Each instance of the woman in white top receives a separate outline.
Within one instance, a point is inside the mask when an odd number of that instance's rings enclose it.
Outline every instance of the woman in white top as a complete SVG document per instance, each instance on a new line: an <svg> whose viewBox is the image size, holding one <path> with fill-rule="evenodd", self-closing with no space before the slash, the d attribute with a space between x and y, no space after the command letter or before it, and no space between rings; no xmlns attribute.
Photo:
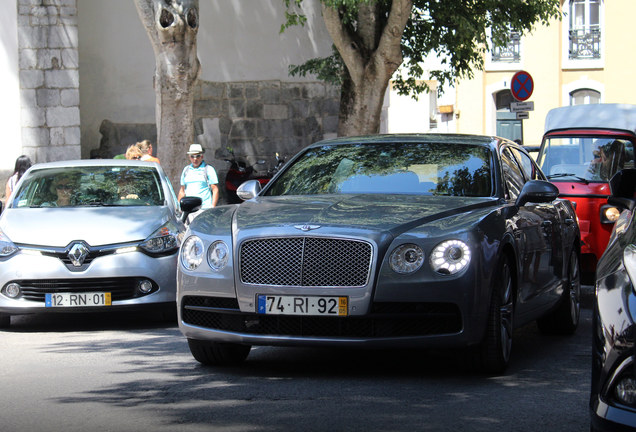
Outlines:
<svg viewBox="0 0 636 432"><path fill-rule="evenodd" d="M5 190L5 198L7 201L16 185L19 180L26 171L27 169L31 167L32 163L29 157L25 155L20 155L16 160L15 165L14 172L7 182Z"/></svg>

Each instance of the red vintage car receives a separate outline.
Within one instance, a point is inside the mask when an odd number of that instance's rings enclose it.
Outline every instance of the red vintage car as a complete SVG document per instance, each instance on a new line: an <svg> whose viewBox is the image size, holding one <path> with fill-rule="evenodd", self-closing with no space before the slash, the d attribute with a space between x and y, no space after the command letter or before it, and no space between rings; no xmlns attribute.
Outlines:
<svg viewBox="0 0 636 432"><path fill-rule="evenodd" d="M575 206L579 222L581 237L581 266L583 283L593 284L597 263L607 245L614 224L621 211L606 202L610 192L608 181L618 170L634 167L634 145L636 141L636 105L620 104L592 104L556 108L549 111L545 123L545 132L537 159L540 166L549 179L559 188L561 197L570 200Z"/></svg>

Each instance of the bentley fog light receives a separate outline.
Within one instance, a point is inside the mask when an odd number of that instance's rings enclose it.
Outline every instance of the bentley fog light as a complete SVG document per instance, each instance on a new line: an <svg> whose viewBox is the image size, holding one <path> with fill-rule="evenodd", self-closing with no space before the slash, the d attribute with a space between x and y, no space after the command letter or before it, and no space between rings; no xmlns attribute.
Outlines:
<svg viewBox="0 0 636 432"><path fill-rule="evenodd" d="M620 210L613 206L609 205L605 205L601 207L600 213L600 219L601 223L606 224L615 223L620 216Z"/></svg>
<svg viewBox="0 0 636 432"><path fill-rule="evenodd" d="M4 292L5 295L10 298L16 298L20 296L21 294L21 288L19 284L15 283L10 283L5 287Z"/></svg>
<svg viewBox="0 0 636 432"><path fill-rule="evenodd" d="M216 241L208 248L208 262L213 271L219 271L223 269L227 264L229 257L229 250L227 245L222 241Z"/></svg>
<svg viewBox="0 0 636 432"><path fill-rule="evenodd" d="M0 230L0 258L9 256L15 253L18 249L12 241Z"/></svg>
<svg viewBox="0 0 636 432"><path fill-rule="evenodd" d="M459 240L449 240L441 243L435 247L431 255L431 265L434 271L444 274L454 274L466 268L470 262L471 258L471 253L467 244Z"/></svg>
<svg viewBox="0 0 636 432"><path fill-rule="evenodd" d="M188 237L181 248L181 255L180 260L183 267L188 270L196 270L201 263L204 257L204 246L202 240L196 236Z"/></svg>
<svg viewBox="0 0 636 432"><path fill-rule="evenodd" d="M174 251L179 248L178 231L175 225L170 222L160 228L156 231L140 245L141 248L152 254L162 254Z"/></svg>
<svg viewBox="0 0 636 432"><path fill-rule="evenodd" d="M615 390L615 394L617 399L620 403L633 406L636 405L636 380L631 377L623 377L618 383Z"/></svg>
<svg viewBox="0 0 636 432"><path fill-rule="evenodd" d="M424 261L424 252L420 247L414 244L403 244L393 250L389 259L389 263L392 270L398 273L405 274L411 273L417 271L422 265Z"/></svg>
<svg viewBox="0 0 636 432"><path fill-rule="evenodd" d="M138 284L138 289L142 294L146 294L150 292L153 288L152 284L153 283L146 279L142 279Z"/></svg>

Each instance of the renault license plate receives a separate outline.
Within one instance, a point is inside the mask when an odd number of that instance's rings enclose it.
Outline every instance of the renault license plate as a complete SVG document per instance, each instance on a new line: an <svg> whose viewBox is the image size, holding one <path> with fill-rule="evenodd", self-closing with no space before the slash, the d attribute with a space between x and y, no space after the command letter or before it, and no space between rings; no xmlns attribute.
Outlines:
<svg viewBox="0 0 636 432"><path fill-rule="evenodd" d="M45 307L83 307L106 306L111 306L111 292L95 292L93 293L47 293L45 296Z"/></svg>
<svg viewBox="0 0 636 432"><path fill-rule="evenodd" d="M258 314L294 315L323 316L348 316L348 297L342 296L295 296L273 295L257 295L258 302Z"/></svg>

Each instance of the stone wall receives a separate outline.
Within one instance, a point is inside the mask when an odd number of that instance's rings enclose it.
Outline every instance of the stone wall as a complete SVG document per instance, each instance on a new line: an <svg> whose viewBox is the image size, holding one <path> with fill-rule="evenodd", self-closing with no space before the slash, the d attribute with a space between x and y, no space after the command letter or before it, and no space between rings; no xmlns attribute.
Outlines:
<svg viewBox="0 0 636 432"><path fill-rule="evenodd" d="M81 158L80 133L79 87L78 35L77 26L77 0L18 0L18 33L21 110L22 142L23 153L29 155L34 162L43 162L68 159L77 159Z"/></svg>
<svg viewBox="0 0 636 432"><path fill-rule="evenodd" d="M230 158L230 148L237 157L245 158L252 165L258 160L266 160L269 165L273 164L277 152L286 159L307 145L326 138L335 137L337 133L340 91L338 87L319 82L284 82L277 80L273 81L220 83L202 81L198 84L195 102L195 123L197 140L206 150L206 160L222 172L225 167L222 160Z"/></svg>
<svg viewBox="0 0 636 432"><path fill-rule="evenodd" d="M231 149L238 158L244 159L251 165L264 160L266 164L255 167L261 170L274 166L276 152L286 160L310 143L337 136L340 91L338 87L318 82L305 83L274 81L218 83L202 81L196 86L195 117L196 141L206 149L206 161L214 166L222 179L229 165L224 161L231 158ZM100 126L101 139L99 148L91 151L91 158L109 158L124 152L129 144L145 139L151 139L157 150L155 125L149 124L116 124L105 119ZM188 162L184 155L184 163Z"/></svg>

